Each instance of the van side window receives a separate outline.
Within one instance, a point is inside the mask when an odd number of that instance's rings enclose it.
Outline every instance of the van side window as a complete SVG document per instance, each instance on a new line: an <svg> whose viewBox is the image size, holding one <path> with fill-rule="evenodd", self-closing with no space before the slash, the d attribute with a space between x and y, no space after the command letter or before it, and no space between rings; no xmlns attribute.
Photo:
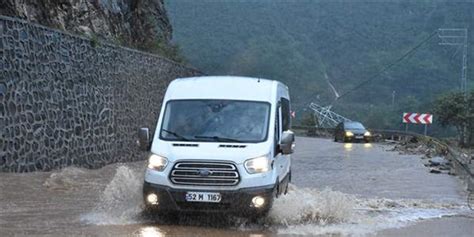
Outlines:
<svg viewBox="0 0 474 237"><path fill-rule="evenodd" d="M274 137L274 147L275 151L274 152L274 156L275 156L279 153L278 146L280 139L280 106L277 106L275 118Z"/></svg>
<svg viewBox="0 0 474 237"><path fill-rule="evenodd" d="M286 131L291 129L291 117L290 104L289 100L285 98L281 98L281 103L282 121L282 125L283 131Z"/></svg>
<svg viewBox="0 0 474 237"><path fill-rule="evenodd" d="M279 109L277 109L275 119L275 138L278 143L280 139L280 116Z"/></svg>

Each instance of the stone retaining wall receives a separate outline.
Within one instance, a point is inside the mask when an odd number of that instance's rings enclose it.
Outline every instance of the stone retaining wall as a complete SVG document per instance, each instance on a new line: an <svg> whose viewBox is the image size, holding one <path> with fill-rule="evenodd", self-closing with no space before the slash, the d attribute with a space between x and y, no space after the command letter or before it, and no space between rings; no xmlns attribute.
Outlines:
<svg viewBox="0 0 474 237"><path fill-rule="evenodd" d="M110 163L132 161L144 159L146 154L139 151L135 144L137 129L143 126L150 127L153 131L160 109L162 98L167 85L173 78L200 75L199 71L184 66L159 56L99 42L12 18L0 16L0 171L9 172L27 172L40 170L44 171L72 165L91 168L98 168Z"/></svg>

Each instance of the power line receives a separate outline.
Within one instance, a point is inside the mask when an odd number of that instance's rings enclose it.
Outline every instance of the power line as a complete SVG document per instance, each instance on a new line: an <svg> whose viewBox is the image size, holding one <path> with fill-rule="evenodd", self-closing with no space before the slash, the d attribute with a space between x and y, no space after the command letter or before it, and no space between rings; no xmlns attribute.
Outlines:
<svg viewBox="0 0 474 237"><path fill-rule="evenodd" d="M385 66L378 72L364 81L360 83L353 88L343 93L338 97L335 99L333 103L337 101L339 99L346 96L352 92L360 88L371 81L375 79L382 74L402 61L407 58L419 48L424 44L427 42L436 35L437 35L437 31L435 31L419 43L393 62Z"/></svg>

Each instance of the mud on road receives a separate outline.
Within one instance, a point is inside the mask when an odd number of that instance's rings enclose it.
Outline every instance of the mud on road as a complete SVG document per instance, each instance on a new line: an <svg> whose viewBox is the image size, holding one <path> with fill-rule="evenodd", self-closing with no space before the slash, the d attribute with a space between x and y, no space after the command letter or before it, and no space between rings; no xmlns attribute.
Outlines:
<svg viewBox="0 0 474 237"><path fill-rule="evenodd" d="M298 137L297 149L293 159L293 182L289 194L278 199L268 217L257 222L251 222L242 218L210 215L182 216L172 222L141 215L142 202L141 191L145 162L140 162L111 165L98 170L90 170L72 167L53 172L16 174L0 172L0 236L26 235L49 236L66 236L77 235L100 236L266 236L293 235L370 235L393 236L401 235L440 236L451 234L458 236L470 236L474 231L474 216L467 206L463 184L455 176L430 174L417 155L401 155L396 152L390 152L391 146L375 144L351 144L335 143L327 139Z"/></svg>

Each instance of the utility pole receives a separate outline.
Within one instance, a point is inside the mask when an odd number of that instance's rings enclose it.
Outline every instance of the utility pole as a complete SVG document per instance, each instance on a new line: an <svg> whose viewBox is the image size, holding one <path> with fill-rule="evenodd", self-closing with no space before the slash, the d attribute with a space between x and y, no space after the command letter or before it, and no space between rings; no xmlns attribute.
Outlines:
<svg viewBox="0 0 474 237"><path fill-rule="evenodd" d="M340 122L348 121L352 121L351 120L336 113L332 111L331 112L332 105L326 106L322 106L318 104L312 102L309 106L310 109L313 110L314 117L316 121L317 122L316 127L323 128L333 128L337 126Z"/></svg>
<svg viewBox="0 0 474 237"><path fill-rule="evenodd" d="M466 99L468 94L467 75L467 63L468 51L467 47L468 37L468 28L442 28L438 30L438 36L441 40L440 45L444 45L462 47L462 55L461 78L461 82L460 86L461 90L464 94Z"/></svg>
<svg viewBox="0 0 474 237"><path fill-rule="evenodd" d="M395 101L396 92L394 89L392 92L392 103L391 104L393 108Z"/></svg>
<svg viewBox="0 0 474 237"><path fill-rule="evenodd" d="M452 46L461 47L462 51L462 55L461 78L461 90L464 95L464 102L468 104L468 96L467 73L467 63L468 51L467 47L468 37L468 32L467 28L440 28L438 31L438 35L441 40L440 45L445 45ZM466 138L467 132L467 126L465 123L463 127L462 138L462 143L464 143ZM466 106L466 116L468 113L468 106Z"/></svg>

